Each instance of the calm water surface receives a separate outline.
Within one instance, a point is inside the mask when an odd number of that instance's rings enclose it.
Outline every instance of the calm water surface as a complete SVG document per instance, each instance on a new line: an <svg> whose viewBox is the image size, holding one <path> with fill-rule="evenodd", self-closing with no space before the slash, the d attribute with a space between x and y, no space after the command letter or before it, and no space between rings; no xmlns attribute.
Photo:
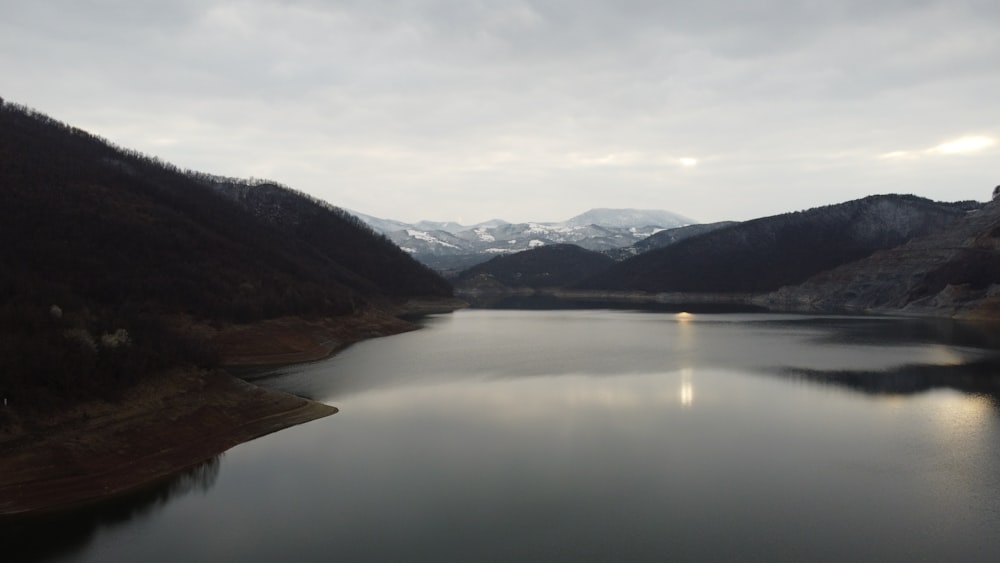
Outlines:
<svg viewBox="0 0 1000 563"><path fill-rule="evenodd" d="M360 343L329 361L279 370L255 381L339 406L339 414L243 444L155 492L43 524L47 542L34 554L64 561L454 561L879 560L996 561L1000 556L1000 378L995 367L996 332L946 322L752 314L680 314L600 310L554 311L470 310L426 319L426 330Z"/></svg>

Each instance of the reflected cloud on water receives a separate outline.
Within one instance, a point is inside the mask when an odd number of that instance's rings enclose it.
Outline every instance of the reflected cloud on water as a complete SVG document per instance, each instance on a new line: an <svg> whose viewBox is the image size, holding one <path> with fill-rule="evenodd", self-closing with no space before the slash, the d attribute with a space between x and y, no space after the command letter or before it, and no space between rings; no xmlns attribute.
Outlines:
<svg viewBox="0 0 1000 563"><path fill-rule="evenodd" d="M429 330L361 343L326 362L280 369L256 376L253 382L317 400L338 404L369 391L399 386L410 387L471 380L588 375L598 377L683 372L712 369L775 373L820 379L852 381L859 388L884 386L926 388L951 385L949 380L962 375L965 364L974 370L991 349L1000 349L1000 343L988 326L951 321L866 317L825 317L794 315L728 314L653 311L637 315L635 311L594 310L518 311L475 310L424 319ZM988 374L980 373L972 387L990 387ZM680 393L693 402L693 385L690 381ZM930 376L936 366L951 366L955 369ZM913 369L906 364L928 365L930 370Z"/></svg>
<svg viewBox="0 0 1000 563"><path fill-rule="evenodd" d="M111 519L95 517L77 526L72 545L93 560L128 561L168 544L180 560L284 561L289 560L409 560L416 556L431 560L815 560L834 553L844 560L973 560L995 540L998 480L997 362L989 348L969 348L966 332L896 326L910 321L763 315L609 311L479 311L426 318L429 329L362 343L325 362L279 370L254 382L336 403L342 414L232 450L220 483L204 498L184 499L169 510L158 510L179 490ZM228 535L212 524L225 521ZM133 518L134 528L117 524Z"/></svg>

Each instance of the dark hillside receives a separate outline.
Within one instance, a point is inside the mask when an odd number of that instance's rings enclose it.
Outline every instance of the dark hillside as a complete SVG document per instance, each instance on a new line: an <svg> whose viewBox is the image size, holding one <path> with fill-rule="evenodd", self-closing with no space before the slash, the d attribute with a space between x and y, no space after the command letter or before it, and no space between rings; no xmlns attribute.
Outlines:
<svg viewBox="0 0 1000 563"><path fill-rule="evenodd" d="M633 246L639 254L671 245L686 239L737 224L737 222L731 221L723 221L719 222L706 224L696 224L664 230L650 236L634 244Z"/></svg>
<svg viewBox="0 0 1000 563"><path fill-rule="evenodd" d="M298 206L312 214L294 227L266 220L205 185L204 175L192 175L153 158L112 146L101 139L18 105L0 104L0 356L0 395L13 399L35 392L66 397L115 389L150 371L183 362L205 362L212 356L195 338L169 330L165 319L179 315L214 321L249 321L288 315L331 316L355 312L374 302L411 295L445 295L451 291L444 281L356 222L308 200Z"/></svg>
<svg viewBox="0 0 1000 563"><path fill-rule="evenodd" d="M627 247L602 251L606 255L610 256L617 261L622 261L658 248L663 248L689 238L737 224L733 221L723 221L706 224L695 224L663 230L653 234Z"/></svg>
<svg viewBox="0 0 1000 563"><path fill-rule="evenodd" d="M348 212L324 202L272 182L252 184L204 175L194 175L225 197L237 202L254 216L262 219L300 243L314 248L327 257L346 269L345 275L358 276L377 291L391 297L430 296L451 296L451 286L430 268L418 262L383 235L377 233L361 220Z"/></svg>
<svg viewBox="0 0 1000 563"><path fill-rule="evenodd" d="M487 262L475 266L459 274L455 281L457 288L473 288L488 282L492 287L497 283L510 288L541 288L562 287L601 272L613 263L613 259L600 253L584 249L575 245L564 244L545 246L505 256L499 256Z"/></svg>
<svg viewBox="0 0 1000 563"><path fill-rule="evenodd" d="M786 287L768 296L766 303L781 308L820 310L904 311L915 314L942 316L960 316L995 320L1000 318L1000 201L993 200L935 235L915 239L903 245L875 253L868 257L816 275L800 285Z"/></svg>
<svg viewBox="0 0 1000 563"><path fill-rule="evenodd" d="M881 195L829 206L748 221L682 240L667 247L651 251L617 264L604 273L584 282L580 287L594 289L694 292L761 292L800 282L817 273L866 256L879 249L890 248L953 223L979 204L973 203L940 203L909 195Z"/></svg>

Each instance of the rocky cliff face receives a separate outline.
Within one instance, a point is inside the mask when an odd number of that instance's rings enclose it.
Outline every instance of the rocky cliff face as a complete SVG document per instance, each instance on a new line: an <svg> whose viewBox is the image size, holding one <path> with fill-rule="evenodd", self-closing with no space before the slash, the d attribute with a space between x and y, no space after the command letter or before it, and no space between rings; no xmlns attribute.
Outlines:
<svg viewBox="0 0 1000 563"><path fill-rule="evenodd" d="M901 246L877 252L867 258L818 274L800 285L782 288L760 300L761 304L776 308L789 309L896 312L921 315L1000 319L1000 201L994 200L978 210L968 212L965 217L941 231L915 239Z"/></svg>

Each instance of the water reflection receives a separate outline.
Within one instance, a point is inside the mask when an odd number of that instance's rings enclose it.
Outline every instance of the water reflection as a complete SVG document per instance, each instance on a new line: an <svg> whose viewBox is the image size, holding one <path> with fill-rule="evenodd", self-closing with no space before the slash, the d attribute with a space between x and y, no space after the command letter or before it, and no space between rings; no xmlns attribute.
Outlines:
<svg viewBox="0 0 1000 563"><path fill-rule="evenodd" d="M873 401L854 393L827 393L813 385L790 385L780 378L748 376L745 372L695 368L688 370L609 377L585 373L477 379L382 388L353 396L327 431L325 443L334 444L334 454L310 458L322 490L303 490L298 500L333 507L322 515L327 527L305 522L311 533L298 535L297 556L335 551L346 560L385 561L419 558L443 561L494 560L579 561L758 560L985 560L995 535L998 482L996 447L997 427L989 405L976 397L944 391L902 401L895 396ZM700 385L696 409L684 404L685 381ZM284 490L265 498L277 504L295 495ZM302 509L291 501L285 515Z"/></svg>
<svg viewBox="0 0 1000 563"><path fill-rule="evenodd" d="M830 370L787 367L777 372L794 379L838 386L871 395L912 395L936 389L949 389L973 395L992 397L995 402L1000 396L1000 355L993 355L973 361L965 361L951 350L934 347L934 354L941 362L934 364L908 364L881 370Z"/></svg>
<svg viewBox="0 0 1000 563"><path fill-rule="evenodd" d="M323 401L339 402L374 389L429 384L473 378L498 378L588 374L599 376L681 372L709 368L774 372L801 370L802 374L825 372L892 372L907 364L962 365L981 360L993 338L983 327L952 322L848 317L805 317L798 315L668 313L601 310L519 311L472 310L425 319L428 330L390 339L364 342L325 363L274 370L254 380L277 389ZM693 401L693 379L686 394ZM908 380L908 372L896 379Z"/></svg>
<svg viewBox="0 0 1000 563"><path fill-rule="evenodd" d="M766 308L753 305L725 304L692 304L648 302L633 302L617 300L570 298L563 298L553 295L538 294L534 295L481 296L467 295L462 296L474 309L501 310L552 311L557 310L594 310L599 309L610 310L660 312L725 313L752 313L767 312Z"/></svg>
<svg viewBox="0 0 1000 563"><path fill-rule="evenodd" d="M775 319L764 318L751 323L763 327L780 327L818 329L814 342L821 344L844 344L870 346L931 344L993 349L1000 349L1000 322L972 322L940 318L917 318L838 316L803 316L799 315Z"/></svg>
<svg viewBox="0 0 1000 563"><path fill-rule="evenodd" d="M681 377L680 402L683 407L689 408L693 405L694 397L694 392L692 379L695 366L693 357L695 349L694 315L686 310L673 315L677 322L677 341L675 351L681 366L680 371Z"/></svg>
<svg viewBox="0 0 1000 563"><path fill-rule="evenodd" d="M693 368L685 368L681 370L682 377L681 381L680 398L680 402L683 407L689 408L693 405L694 399L694 390L692 380Z"/></svg>
<svg viewBox="0 0 1000 563"><path fill-rule="evenodd" d="M193 493L207 493L214 485L219 474L221 455L170 477L163 482L138 491L101 502L66 511L40 515L0 517L0 561L43 561L56 558L82 550L103 530L110 529L150 516L176 498Z"/></svg>
<svg viewBox="0 0 1000 563"><path fill-rule="evenodd" d="M996 399L997 363L989 350L968 345L979 337L965 328L944 330L906 327L909 321L764 315L610 311L478 311L427 318L428 330L363 343L328 361L279 371L257 381L337 404L342 414L250 442L230 451L219 482L204 499L183 499L151 518L148 510L131 525L94 525L77 558L90 561L136 561L156 552L162 559L268 561L341 559L351 561L435 560L585 561L750 560L993 560L1000 517L1000 418Z"/></svg>

